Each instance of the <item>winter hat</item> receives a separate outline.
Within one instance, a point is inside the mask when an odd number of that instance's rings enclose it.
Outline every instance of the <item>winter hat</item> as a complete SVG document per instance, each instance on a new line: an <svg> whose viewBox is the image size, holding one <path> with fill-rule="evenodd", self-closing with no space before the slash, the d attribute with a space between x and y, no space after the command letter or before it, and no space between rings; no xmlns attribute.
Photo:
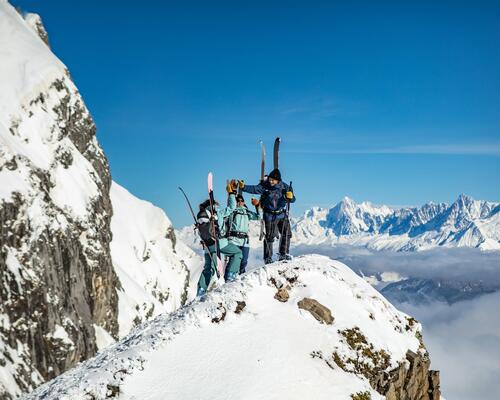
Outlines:
<svg viewBox="0 0 500 400"><path fill-rule="evenodd" d="M240 201L244 202L245 201L243 196L241 194L237 194L239 195L236 195L236 200L237 202Z"/></svg>
<svg viewBox="0 0 500 400"><path fill-rule="evenodd" d="M208 199L206 200L199 205L199 206L201 210L205 210L205 209L209 208L210 204L210 200Z"/></svg>
<svg viewBox="0 0 500 400"><path fill-rule="evenodd" d="M205 210L210 208L210 199L207 199L199 205L200 210ZM216 200L214 203L215 206L218 206L219 204Z"/></svg>
<svg viewBox="0 0 500 400"><path fill-rule="evenodd" d="M275 169L271 171L271 173L267 176L270 178L274 179L278 181L281 181L281 174L279 170L280 169Z"/></svg>

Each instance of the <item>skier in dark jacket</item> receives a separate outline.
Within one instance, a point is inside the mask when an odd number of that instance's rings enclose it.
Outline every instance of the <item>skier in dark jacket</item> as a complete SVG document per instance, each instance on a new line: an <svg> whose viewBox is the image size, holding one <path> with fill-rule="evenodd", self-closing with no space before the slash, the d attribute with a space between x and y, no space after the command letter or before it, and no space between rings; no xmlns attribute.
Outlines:
<svg viewBox="0 0 500 400"><path fill-rule="evenodd" d="M264 262L267 264L272 262L274 240L282 236L280 243L279 254L279 260L285 260L290 258L289 253L291 235L291 229L289 220L286 214L286 210L287 202L293 203L296 199L292 191L290 186L282 181L279 169L274 169L268 176L267 180L263 181L257 185L245 185L244 181L240 180L239 185L243 192L261 195L260 203L263 210L263 216L265 224L264 253Z"/></svg>

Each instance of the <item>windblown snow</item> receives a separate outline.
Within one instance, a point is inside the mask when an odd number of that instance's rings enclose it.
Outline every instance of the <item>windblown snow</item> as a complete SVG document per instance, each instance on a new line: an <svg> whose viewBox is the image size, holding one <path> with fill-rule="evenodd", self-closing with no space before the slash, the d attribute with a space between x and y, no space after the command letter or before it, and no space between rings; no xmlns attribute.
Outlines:
<svg viewBox="0 0 500 400"><path fill-rule="evenodd" d="M204 301L195 301L172 314L163 314L137 328L119 342L102 351L94 358L65 373L32 393L25 399L103 399L112 396L122 399L258 399L305 399L350 399L351 394L368 391L373 399L384 399L371 386L366 378L338 365L333 357L337 355L337 362L359 356L350 345L346 333L358 329L375 352L382 352L390 357L385 369L391 370L404 360L408 350L425 353L418 338L419 325L397 310L374 289L343 264L322 256L312 255L297 258L289 263L278 263L256 269L209 293ZM309 312L297 306L304 298L314 299L332 312L333 324L322 323ZM283 302L276 300L278 288L287 292L290 297ZM362 357L358 361L372 363Z"/></svg>

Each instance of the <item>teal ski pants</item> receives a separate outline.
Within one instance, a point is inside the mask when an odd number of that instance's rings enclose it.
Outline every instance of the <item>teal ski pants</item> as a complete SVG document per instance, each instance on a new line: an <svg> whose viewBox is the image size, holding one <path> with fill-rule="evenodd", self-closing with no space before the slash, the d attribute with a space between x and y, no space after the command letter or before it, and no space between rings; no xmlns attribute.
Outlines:
<svg viewBox="0 0 500 400"><path fill-rule="evenodd" d="M238 274L242 258L242 252L239 247L231 243L230 243L220 250L222 256L226 255L231 258L225 272L225 278L231 280L235 278ZM208 248L213 261L212 264L211 259L206 249L204 254L205 262L204 267L198 283L198 290L200 289L207 290L212 278L217 272L215 244Z"/></svg>

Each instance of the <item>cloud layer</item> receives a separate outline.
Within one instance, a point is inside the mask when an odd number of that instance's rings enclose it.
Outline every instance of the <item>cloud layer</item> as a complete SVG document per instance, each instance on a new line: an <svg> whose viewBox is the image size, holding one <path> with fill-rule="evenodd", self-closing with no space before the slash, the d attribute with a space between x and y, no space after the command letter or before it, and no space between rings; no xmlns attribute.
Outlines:
<svg viewBox="0 0 500 400"><path fill-rule="evenodd" d="M497 387L500 376L500 291L467 301L458 302L451 305L436 302L429 306L418 307L407 304L395 304L396 307L417 318L423 325L425 342L431 355L432 368L440 370L443 395L447 400L469 400L473 399L492 400L498 399ZM475 249L448 249L440 248L424 252L374 252L364 248L348 246L304 246L294 248L294 254L320 253L342 261L358 272L369 275L390 271L406 277L478 282L482 281L485 287L500 287L500 252L485 253Z"/></svg>
<svg viewBox="0 0 500 400"><path fill-rule="evenodd" d="M500 292L483 296L470 301L459 302L452 305L434 304L430 307L414 307L407 304L395 304L398 308L414 316L424 325L424 340L431 356L432 368L440 370L443 396L448 399L455 400L469 400L473 399L492 400L498 399L498 382L500 378Z"/></svg>

